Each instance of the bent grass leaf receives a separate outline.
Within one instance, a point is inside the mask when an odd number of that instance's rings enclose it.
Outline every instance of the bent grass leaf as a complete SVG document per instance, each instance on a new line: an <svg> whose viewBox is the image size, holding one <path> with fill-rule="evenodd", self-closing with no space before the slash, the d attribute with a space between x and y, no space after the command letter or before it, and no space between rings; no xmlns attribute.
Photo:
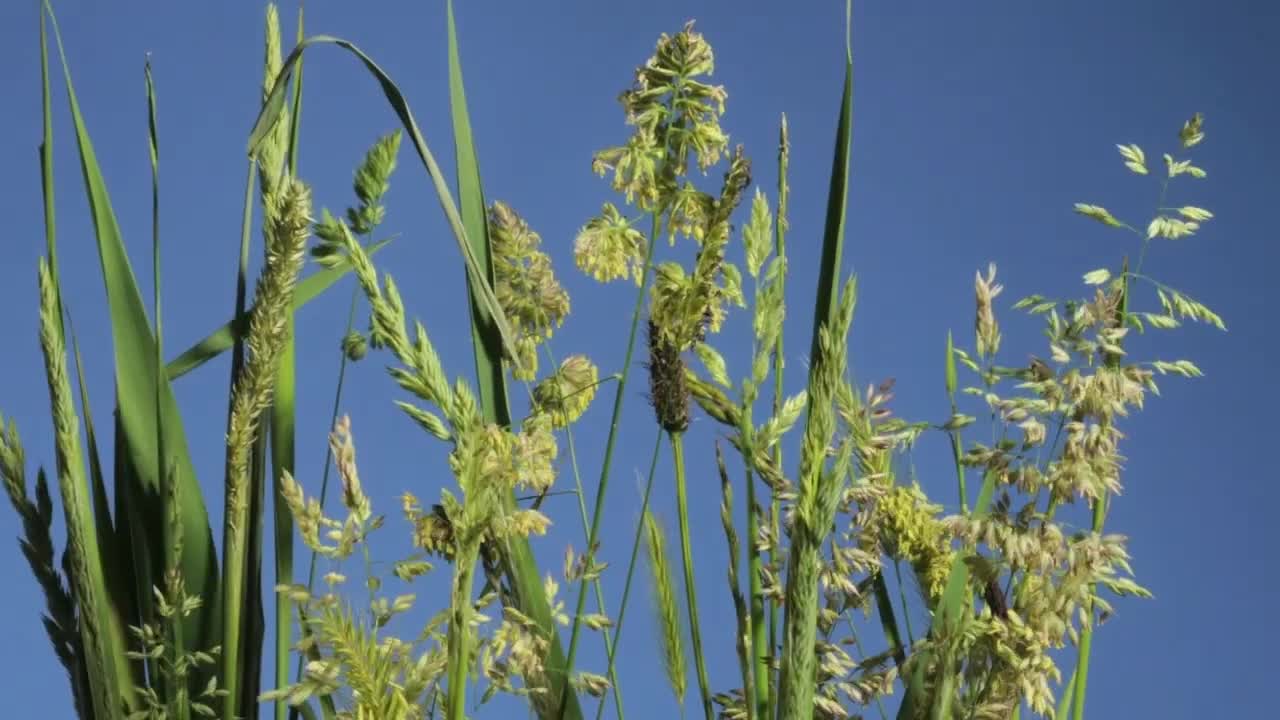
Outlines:
<svg viewBox="0 0 1280 720"><path fill-rule="evenodd" d="M465 262L469 279L473 284L486 313L501 334L505 353L514 362L518 355L510 326L489 284L485 282L485 275L469 241L462 218L444 177L420 130L404 95L387 73L353 43L343 39L326 35L315 35L298 44L285 60L275 84L250 134L248 149L250 156L256 156L284 108L285 94L291 76L298 65L305 50L314 45L332 44L342 48L354 55L376 79L385 97L401 122L430 178Z"/></svg>

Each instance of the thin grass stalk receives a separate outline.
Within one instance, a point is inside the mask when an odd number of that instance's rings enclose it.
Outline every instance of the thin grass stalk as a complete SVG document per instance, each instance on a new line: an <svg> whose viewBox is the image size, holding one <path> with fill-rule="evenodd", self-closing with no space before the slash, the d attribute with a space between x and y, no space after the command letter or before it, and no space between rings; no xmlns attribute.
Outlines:
<svg viewBox="0 0 1280 720"><path fill-rule="evenodd" d="M588 540L589 528L584 490L578 462L575 443L571 424L566 424L565 432L574 479L579 516L584 540ZM615 669L610 661L606 675L609 680L615 708L619 720L626 719L619 685ZM590 579L594 591L598 613L607 616L606 606L600 581L598 577ZM601 632L602 639L607 659L614 656L613 643L608 632ZM559 367L559 362L550 348L550 341L545 344L547 357L552 367ZM602 713L605 700L602 696L597 711L597 718ZM564 398L560 396L559 401L563 402Z"/></svg>
<svg viewBox="0 0 1280 720"><path fill-rule="evenodd" d="M50 274L54 287L60 289L56 237L56 223L53 166L53 147L52 106L49 76L47 30L45 14L42 10L40 14L40 29L39 33L42 99L42 139L39 149L42 183L42 204L43 208L47 258ZM65 333L60 295L56 300L57 304L56 313L59 333Z"/></svg>
<svg viewBox="0 0 1280 720"><path fill-rule="evenodd" d="M465 720L466 686L469 666L473 578L479 547L472 547L460 553L455 563L454 586L452 596L452 609L448 634L448 660L447 677L448 681L447 720Z"/></svg>
<svg viewBox="0 0 1280 720"><path fill-rule="evenodd" d="M789 225L788 210L789 186L787 182L790 146L787 122L785 112L781 117L778 154L778 191L777 214L775 225L775 256L785 262L786 258L785 236ZM778 416L783 403L783 397L785 358L783 333L779 332L776 339L773 358L774 390L772 417ZM761 655L771 666L778 640L780 607L770 598L768 602L769 623L767 648L757 648L757 652L764 650ZM776 493L771 493L770 506L770 524L776 550L781 542L780 499ZM782 444L777 443L774 450L774 462L777 467L783 467ZM776 551L771 553L770 562L775 568L780 567L781 558ZM785 273L779 277L779 294L785 297ZM776 675L770 670L770 680L764 682L768 693L770 684L776 684Z"/></svg>
<svg viewBox="0 0 1280 720"><path fill-rule="evenodd" d="M618 612L615 621L612 642L608 657L608 673L611 678L614 674L617 648L619 647L621 633L629 598L635 568L643 535L650 498L663 439L663 433L660 429L656 435L645 486L640 513L635 532ZM598 706L596 716L597 720L602 717L604 702L603 697Z"/></svg>
<svg viewBox="0 0 1280 720"><path fill-rule="evenodd" d="M732 517L733 494L719 441L714 446L722 493L721 518L728 546L728 560L727 581L734 606L737 623L737 639L736 643L743 683L743 704L746 720L753 720L769 710L767 705L760 707L756 688L757 676L755 643L752 611L742 594L738 573L740 545ZM751 482L750 472L746 481Z"/></svg>
<svg viewBox="0 0 1280 720"><path fill-rule="evenodd" d="M957 474L958 492L962 514L967 515L969 511L966 481L966 476L962 462L963 446L959 429L954 429L948 433L953 455L953 461ZM945 368L945 387L950 403L953 417L959 412L956 400L957 386L958 382L953 341L952 335L949 330L947 337Z"/></svg>
<svg viewBox="0 0 1280 720"><path fill-rule="evenodd" d="M744 692L749 684L752 691L745 696L745 703L749 706L754 702L755 708L749 715L763 717L768 713L769 701L768 675L769 665L764 646L768 641L765 620L762 577L762 562L757 541L759 530L755 481L750 462L746 462L745 467L747 556L749 602L750 610L746 629L751 639L746 648L753 652L748 670L752 682L744 684ZM744 399L740 416L739 433L742 440L741 452L744 458L750 458L755 456L752 413L756 390ZM733 577L737 577L736 558L733 562ZM736 534L731 545L737 545ZM731 500L731 496L726 495L727 500Z"/></svg>
<svg viewBox="0 0 1280 720"><path fill-rule="evenodd" d="M330 420L328 427L335 427L339 416L347 366L349 361L347 354L342 351L339 365ZM326 448L318 501L321 507L325 507L333 456L331 452ZM350 334L353 329L361 290L358 284L352 292L344 337ZM309 561L307 585L308 593L313 589L318 565L318 554L313 550ZM320 699L327 718L333 717L337 711L331 697L325 696ZM297 665L295 682L300 682L308 658L304 655L300 655ZM309 623L300 622L301 634L305 637L312 635ZM289 719L297 720L300 711L298 705L289 709ZM286 676L286 683L278 683L276 687L284 687L287 682Z"/></svg>
<svg viewBox="0 0 1280 720"><path fill-rule="evenodd" d="M612 459L617 437L625 391L630 375L639 325L650 274L654 249L661 232L661 221L658 213L653 213L651 220L651 227L640 282L636 293L623 364L616 390L607 439L588 538L585 563L588 567L592 562L610 474ZM586 585L580 585L574 612L565 668L572 671L586 596ZM559 713L562 718L567 701L568 685L560 701Z"/></svg>
<svg viewBox="0 0 1280 720"><path fill-rule="evenodd" d="M685 465L682 432L669 432L668 436L672 450L675 473L675 484L686 601L695 665L704 714L707 720L712 720L714 716L712 701L702 642L699 618L695 576L691 548L691 536L688 513Z"/></svg>

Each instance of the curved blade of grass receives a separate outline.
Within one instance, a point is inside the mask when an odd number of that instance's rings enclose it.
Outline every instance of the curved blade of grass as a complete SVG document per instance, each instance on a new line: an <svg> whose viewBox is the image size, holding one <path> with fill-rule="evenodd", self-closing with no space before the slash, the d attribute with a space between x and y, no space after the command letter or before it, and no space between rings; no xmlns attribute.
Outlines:
<svg viewBox="0 0 1280 720"><path fill-rule="evenodd" d="M138 531L149 540L148 548L161 548L164 517L160 510L161 471L157 464L156 438L163 432L166 450L174 457L182 501L183 549L183 575L191 594L206 598L206 605L187 617L184 632L200 647L210 647L217 627L217 565L208 517L189 454L177 404L166 378L159 377L154 355L155 342L100 168L77 99L55 16L47 2L45 6L50 15L67 86L68 100L76 133L87 198L91 209L110 315L114 345L119 425L128 459L137 472L129 479L143 505L135 508L144 524ZM159 386L165 423L158 422L153 394Z"/></svg>
<svg viewBox="0 0 1280 720"><path fill-rule="evenodd" d="M511 424L503 364L503 344L510 346L511 333L503 327L504 321L493 295L493 272L483 189L480 178L478 161L467 108L452 3L446 2L448 34L450 105L454 131L458 188L464 232L459 237L468 266L468 281L475 363L482 411L487 421L505 427ZM567 692L570 667L565 657L528 541L520 537L504 544L503 565L521 610L535 621L551 640L546 660L551 697L568 697L560 717L580 720L582 713L576 693ZM425 163L429 158L415 129L411 134ZM508 495L503 500L506 513L515 510L514 496ZM412 119L406 104L400 117ZM491 303L496 312L485 313L485 303ZM513 360L518 356L513 352L507 352Z"/></svg>
<svg viewBox="0 0 1280 720"><path fill-rule="evenodd" d="M276 82L250 133L247 149L251 156L256 155L262 143L284 106L284 94L291 76L306 49L314 45L332 44L342 48L354 55L377 80L384 95L409 136L424 167L427 171L463 257L473 290L500 335L506 355L513 360L519 356L515 351L514 336L491 288L484 280L486 276L474 254L457 206L437 162L427 145L402 92L386 72L354 44L341 38L325 35L315 35L299 43L285 60Z"/></svg>
<svg viewBox="0 0 1280 720"><path fill-rule="evenodd" d="M170 381L176 380L232 348L248 329L248 311L227 322L169 362L166 368ZM349 264L318 270L299 282L294 294L293 311L298 310L317 297L352 270ZM392 240L386 239L370 246L365 250L372 256L386 246Z"/></svg>

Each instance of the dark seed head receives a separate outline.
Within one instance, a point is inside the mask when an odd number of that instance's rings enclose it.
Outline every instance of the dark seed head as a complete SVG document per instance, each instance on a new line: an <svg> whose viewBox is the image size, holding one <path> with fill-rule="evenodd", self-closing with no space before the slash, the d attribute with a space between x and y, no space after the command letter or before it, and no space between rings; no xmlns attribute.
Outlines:
<svg viewBox="0 0 1280 720"><path fill-rule="evenodd" d="M650 320L648 325L650 394L650 399L661 427L671 433L683 432L689 426L689 395L684 372L684 364L677 347L664 337L657 326Z"/></svg>

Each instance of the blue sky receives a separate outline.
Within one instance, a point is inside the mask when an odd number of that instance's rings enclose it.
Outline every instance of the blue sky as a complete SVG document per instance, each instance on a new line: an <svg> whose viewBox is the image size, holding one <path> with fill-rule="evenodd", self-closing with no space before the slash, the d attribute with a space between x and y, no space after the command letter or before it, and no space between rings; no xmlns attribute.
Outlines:
<svg viewBox="0 0 1280 720"><path fill-rule="evenodd" d="M851 342L853 367L864 383L896 377L895 413L911 420L943 421L947 413L941 366L947 330L971 348L973 272L994 260L1004 284L1005 361L1014 365L1045 349L1036 323L1006 308L1024 294L1077 295L1081 274L1138 251L1134 239L1072 214L1073 202L1098 203L1136 224L1149 219L1158 185L1124 170L1114 144L1138 143L1155 162L1193 111L1205 113L1207 139L1194 155L1209 178L1175 183L1171 203L1203 205L1217 215L1196 238L1154 245L1146 271L1210 305L1227 320L1228 334L1190 326L1167 338L1138 340L1135 353L1194 359L1207 377L1161 383L1164 393L1125 425L1127 468L1107 529L1128 534L1138 578L1156 598L1126 601L1098 635L1089 687L1090 717L1260 717L1270 651L1277 638L1263 599L1274 596L1274 540L1265 514L1279 502L1267 456L1277 384L1264 367L1278 346L1264 299L1279 254L1270 239L1280 147L1271 134L1279 110L1269 74L1280 60L1280 6L1259 0L1216 3L1091 0L1071 3L856 3L853 33L855 71L853 165L844 273L856 272L861 292ZM619 370L632 291L621 285L596 286L572 267L572 237L612 192L590 172L590 153L627 137L617 97L659 36L694 18L717 52L716 80L730 92L724 127L755 161L756 180L774 198L777 123L785 110L793 133L789 355L793 388L804 361L843 58L843 3L574 3L464 5L457 16L469 99L487 195L510 203L539 232L573 298L573 313L554 343L558 353L587 352L608 372ZM150 278L150 197L142 65L150 51L159 97L167 356L172 356L230 317L247 139L260 90L261 3L102 3L66 0L56 3L79 96L139 277ZM31 466L54 463L37 334L35 268L43 247L37 155L40 127L36 2L0 9L0 41L8 100L0 119L0 188L8 218L0 290L7 326L0 352L0 411L21 424ZM424 173L406 150L389 194L386 230L401 236L378 260L399 280L410 313L424 320L451 373L471 373L460 260ZM309 4L306 29L350 38L399 81L443 167L452 168L442 4L434 3ZM367 146L397 123L368 76L348 57L326 47L308 58L300 170L320 204L337 210L351 202L350 176ZM350 373L343 410L351 415L365 485L390 520L380 542L388 561L403 548L396 495L409 488L429 502L449 479L441 448L397 412L381 358L373 355ZM60 81L55 86L59 237L65 301L74 318L98 423L111 417L111 342L97 260ZM14 542L0 544L0 574L7 578L0 663L10 715L71 717L66 684L38 621L44 603ZM702 418L690 432L691 507L713 686L736 683L709 420ZM299 477L312 492L318 487L342 325L352 286L347 281L299 315ZM640 373L628 391L602 533L608 607L615 610L654 430ZM218 518L227 367L224 358L181 380L177 391L193 456ZM646 583L641 583L628 615L619 670L632 717L662 716L672 709L661 675ZM914 454L923 485L951 511L957 507L942 436L928 435ZM575 435L591 505L613 390L609 390ZM566 495L547 504L557 529L536 545L546 568L555 569L567 542L582 546L576 502ZM747 317L740 313L725 334L732 370L743 372ZM653 503L671 529L676 523L667 461ZM598 638L584 639L583 666L604 668ZM0 511L0 538L17 537L20 525L8 509ZM418 588L422 605L439 608L440 580ZM292 34L294 5L285 6L286 32Z"/></svg>

